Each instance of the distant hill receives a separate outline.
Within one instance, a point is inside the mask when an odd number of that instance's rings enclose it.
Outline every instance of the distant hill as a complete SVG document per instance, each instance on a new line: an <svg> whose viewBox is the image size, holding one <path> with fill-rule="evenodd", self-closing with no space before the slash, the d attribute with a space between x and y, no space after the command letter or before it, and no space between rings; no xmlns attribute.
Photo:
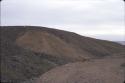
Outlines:
<svg viewBox="0 0 125 83"><path fill-rule="evenodd" d="M125 45L125 41L116 41L120 44Z"/></svg>
<svg viewBox="0 0 125 83"><path fill-rule="evenodd" d="M53 68L62 65L73 62L80 61L84 62L85 61L90 59L103 58L107 57L108 56L113 57L115 53L120 53L124 52L125 46L121 45L117 43L108 41L100 40L88 37L82 36L72 32L68 32L66 31L48 28L44 27L28 26L1 26L0 28L1 42L1 81L4 82L9 82L18 83L25 80L34 78L39 76Z"/></svg>

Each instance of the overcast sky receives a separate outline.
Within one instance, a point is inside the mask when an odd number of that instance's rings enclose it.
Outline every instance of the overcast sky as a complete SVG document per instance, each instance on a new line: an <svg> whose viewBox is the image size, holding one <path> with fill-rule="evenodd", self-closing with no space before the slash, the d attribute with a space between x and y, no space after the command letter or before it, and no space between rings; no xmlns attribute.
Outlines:
<svg viewBox="0 0 125 83"><path fill-rule="evenodd" d="M125 15L124 10L124 4L123 0L3 0L1 3L1 25L28 25L49 27L75 32L82 35L99 38L103 39L108 40L122 41L125 40L125 30L124 25L125 27L124 20Z"/></svg>

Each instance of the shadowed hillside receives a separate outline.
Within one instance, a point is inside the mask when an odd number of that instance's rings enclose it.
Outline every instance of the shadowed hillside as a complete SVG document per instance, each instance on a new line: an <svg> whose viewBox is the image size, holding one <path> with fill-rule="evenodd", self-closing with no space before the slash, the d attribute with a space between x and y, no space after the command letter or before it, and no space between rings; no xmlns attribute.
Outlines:
<svg viewBox="0 0 125 83"><path fill-rule="evenodd" d="M104 58L108 56L113 57L116 53L118 54L124 52L125 46L113 42L100 40L82 36L72 32L70 32L59 30L42 27L28 26L3 26L0 28L1 44L1 81L4 82L9 82L18 83L25 80L40 76L41 75L51 69L57 66L72 62L79 61L85 61L89 59L98 58Z"/></svg>

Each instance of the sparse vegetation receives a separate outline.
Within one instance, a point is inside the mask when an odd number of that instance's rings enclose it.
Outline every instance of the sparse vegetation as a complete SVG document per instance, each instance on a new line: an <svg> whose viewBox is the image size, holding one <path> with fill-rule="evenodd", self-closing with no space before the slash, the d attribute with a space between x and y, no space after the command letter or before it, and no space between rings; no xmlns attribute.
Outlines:
<svg viewBox="0 0 125 83"><path fill-rule="evenodd" d="M124 52L125 46L112 42L94 39L92 38L86 37L70 32L42 27L28 26L25 27L21 26L1 26L3 27L0 27L1 34L0 32L1 40L0 46L1 52L1 81L3 82L7 82L12 83L10 82L17 83L22 82L29 79L35 78L39 76L53 68L57 66L66 64L72 62L79 61L83 61L87 59L100 58L104 58L107 56L112 56L112 58L115 53L119 53ZM25 37L25 40L22 40L18 42L16 41L22 37ZM27 33L31 32L32 35L27 35ZM31 39L29 41L27 38L27 37ZM38 51L36 49L42 49ZM44 41L42 40L43 38L44 40ZM36 42L38 43L34 43L35 42Z"/></svg>

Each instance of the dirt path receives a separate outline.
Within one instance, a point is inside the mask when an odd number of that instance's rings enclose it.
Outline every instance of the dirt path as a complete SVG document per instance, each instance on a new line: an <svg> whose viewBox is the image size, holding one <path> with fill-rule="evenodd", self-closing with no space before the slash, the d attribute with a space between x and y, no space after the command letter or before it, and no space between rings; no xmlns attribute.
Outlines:
<svg viewBox="0 0 125 83"><path fill-rule="evenodd" d="M105 59L93 60L82 63L84 62L81 62L71 63L64 65L60 67L55 68L49 71L40 77L37 81L37 83L123 83L123 82L125 79L125 68L123 67L123 63L125 63L125 58L107 58Z"/></svg>

